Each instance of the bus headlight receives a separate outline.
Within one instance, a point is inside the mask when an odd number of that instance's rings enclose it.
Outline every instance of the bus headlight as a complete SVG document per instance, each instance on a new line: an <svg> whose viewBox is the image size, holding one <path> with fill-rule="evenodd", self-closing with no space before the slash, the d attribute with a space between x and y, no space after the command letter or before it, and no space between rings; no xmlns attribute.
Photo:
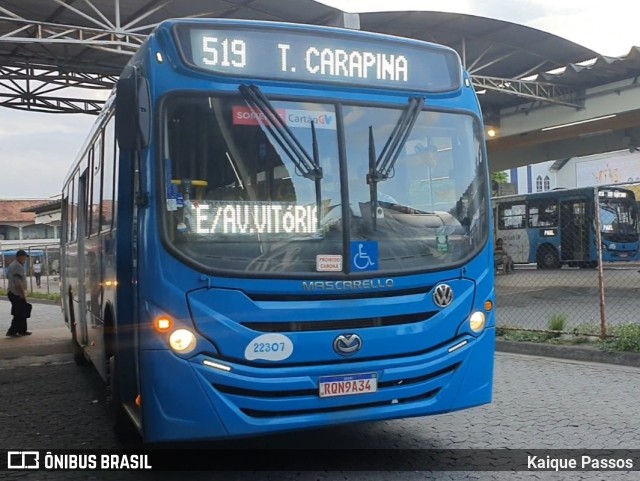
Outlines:
<svg viewBox="0 0 640 481"><path fill-rule="evenodd" d="M616 250L617 246L615 243L611 243L610 245L609 243L608 249L611 250Z"/></svg>
<svg viewBox="0 0 640 481"><path fill-rule="evenodd" d="M196 337L190 330L186 329L177 329L170 334L169 340L169 344L172 349L178 353L182 354L186 354L193 351L196 346Z"/></svg>
<svg viewBox="0 0 640 481"><path fill-rule="evenodd" d="M480 333L485 328L486 322L486 318L483 312L477 311L471 315L470 320L470 327L472 331L476 333Z"/></svg>

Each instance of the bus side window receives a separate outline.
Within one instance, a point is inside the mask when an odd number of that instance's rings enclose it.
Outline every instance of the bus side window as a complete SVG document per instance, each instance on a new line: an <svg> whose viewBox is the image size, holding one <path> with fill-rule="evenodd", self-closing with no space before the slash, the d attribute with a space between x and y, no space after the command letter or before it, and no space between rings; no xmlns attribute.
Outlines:
<svg viewBox="0 0 640 481"><path fill-rule="evenodd" d="M526 224L525 209L524 203L516 203L514 204L505 204L499 205L498 212L499 213L498 224L499 228L504 229L517 229L524 228Z"/></svg>
<svg viewBox="0 0 640 481"><path fill-rule="evenodd" d="M532 227L545 227L556 226L558 217L557 214L558 210L558 206L555 199L549 199L551 200L546 200L531 202L529 206L529 215L528 213L529 225Z"/></svg>

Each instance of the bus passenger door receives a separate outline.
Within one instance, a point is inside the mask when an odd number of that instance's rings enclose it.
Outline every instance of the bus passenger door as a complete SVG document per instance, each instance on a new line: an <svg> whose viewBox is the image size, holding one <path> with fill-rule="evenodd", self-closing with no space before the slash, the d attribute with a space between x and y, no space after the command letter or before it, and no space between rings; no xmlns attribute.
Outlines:
<svg viewBox="0 0 640 481"><path fill-rule="evenodd" d="M85 235L87 227L87 179L88 173L86 169L79 178L78 189L77 228L78 249L77 256L77 286L73 298L76 299L78 304L74 306L74 311L76 323L76 330L77 342L82 346L86 347L88 343L88 334L86 312L86 291L85 276L86 264L84 255L86 242L85 241Z"/></svg>
<svg viewBox="0 0 640 481"><path fill-rule="evenodd" d="M64 320L70 330L72 326L69 312L73 307L68 295L70 274L68 268L66 260L69 254L68 249L68 244L70 235L69 228L69 202L68 191L66 191L61 200L60 242L61 242L60 260L59 269L61 304L64 315Z"/></svg>
<svg viewBox="0 0 640 481"><path fill-rule="evenodd" d="M561 259L564 261L585 261L589 260L589 224L587 216L587 203L585 199L574 199L570 200L561 201L560 208Z"/></svg>

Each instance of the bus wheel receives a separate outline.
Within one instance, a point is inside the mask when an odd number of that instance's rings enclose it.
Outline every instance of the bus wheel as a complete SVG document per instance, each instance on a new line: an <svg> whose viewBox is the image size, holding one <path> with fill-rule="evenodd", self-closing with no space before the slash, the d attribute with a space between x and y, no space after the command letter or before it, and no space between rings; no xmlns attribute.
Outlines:
<svg viewBox="0 0 640 481"><path fill-rule="evenodd" d="M553 247L547 245L541 247L538 252L537 257L537 264L538 268L543 269L555 269L560 267L559 257L556 251Z"/></svg>

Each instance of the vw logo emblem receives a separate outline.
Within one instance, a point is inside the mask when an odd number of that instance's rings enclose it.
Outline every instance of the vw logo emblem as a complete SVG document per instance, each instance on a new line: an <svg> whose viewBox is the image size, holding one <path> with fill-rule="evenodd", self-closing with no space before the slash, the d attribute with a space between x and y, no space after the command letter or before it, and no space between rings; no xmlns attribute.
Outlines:
<svg viewBox="0 0 640 481"><path fill-rule="evenodd" d="M359 351L362 347L362 339L356 334L345 334L337 336L333 343L333 347L336 353L343 356L347 356L352 355Z"/></svg>
<svg viewBox="0 0 640 481"><path fill-rule="evenodd" d="M454 296L453 289L449 285L445 284L440 284L435 287L433 297L434 303L439 307L445 307L449 305L453 300Z"/></svg>

